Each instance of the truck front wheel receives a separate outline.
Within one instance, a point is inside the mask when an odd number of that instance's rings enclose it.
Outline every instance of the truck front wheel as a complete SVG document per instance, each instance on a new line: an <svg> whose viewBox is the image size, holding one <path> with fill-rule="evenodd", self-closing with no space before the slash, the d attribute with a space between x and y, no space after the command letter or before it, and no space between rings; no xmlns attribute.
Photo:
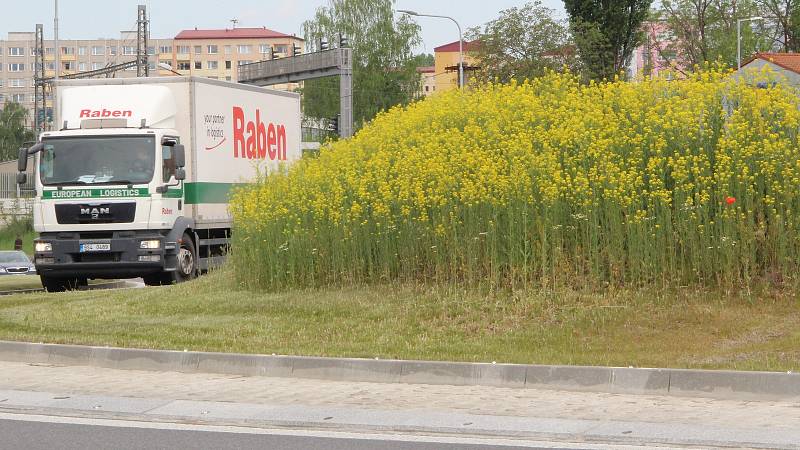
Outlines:
<svg viewBox="0 0 800 450"><path fill-rule="evenodd" d="M196 277L198 268L197 257L197 253L191 237L186 233L184 233L178 253L175 277L178 283L190 280Z"/></svg>
<svg viewBox="0 0 800 450"><path fill-rule="evenodd" d="M162 272L142 277L146 285L151 286L170 285L174 283L179 283L193 279L196 275L198 270L197 259L197 254L193 242L188 234L184 234L181 243L176 259L176 270L173 272Z"/></svg>

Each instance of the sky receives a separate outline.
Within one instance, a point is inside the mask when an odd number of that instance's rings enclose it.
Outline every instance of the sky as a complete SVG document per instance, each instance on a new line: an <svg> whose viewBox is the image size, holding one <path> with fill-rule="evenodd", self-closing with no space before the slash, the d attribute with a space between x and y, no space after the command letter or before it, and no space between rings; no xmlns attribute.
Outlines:
<svg viewBox="0 0 800 450"><path fill-rule="evenodd" d="M152 38L172 38L182 29L201 28L228 28L232 26L231 19L238 19L239 27L265 27L284 33L302 35L302 23L313 17L316 8L327 5L329 0L59 0L59 38L66 39L118 38L121 30L135 30L137 5L145 4L148 8ZM448 15L457 20L464 29L480 25L497 17L501 10L525 5L525 0L395 0L396 9L406 9L429 14ZM8 31L34 31L36 22L44 24L46 40L53 37L54 0L0 0L0 3L11 3L2 8L5 14L0 15L0 39L6 39ZM434 53L432 48L458 40L457 28L452 22L441 19L417 17L422 30L423 44L417 52ZM543 5L556 10L557 15L564 17L562 0L542 0Z"/></svg>

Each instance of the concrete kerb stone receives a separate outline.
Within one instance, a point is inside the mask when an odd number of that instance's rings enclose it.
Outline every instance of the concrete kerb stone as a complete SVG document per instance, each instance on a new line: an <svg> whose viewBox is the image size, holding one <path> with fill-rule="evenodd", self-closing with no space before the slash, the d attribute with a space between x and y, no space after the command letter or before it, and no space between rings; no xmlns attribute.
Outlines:
<svg viewBox="0 0 800 450"><path fill-rule="evenodd" d="M723 398L733 398L745 400L800 400L800 374L796 373L716 371L672 370L670 376L670 393L674 395Z"/></svg>
<svg viewBox="0 0 800 450"><path fill-rule="evenodd" d="M285 377L363 382L438 384L550 389L560 390L718 398L723 399L800 401L800 374L793 373L723 371L536 365L387 360L257 355L135 349L0 341L0 360L33 363L92 366L116 369L194 373L214 373L230 375Z"/></svg>

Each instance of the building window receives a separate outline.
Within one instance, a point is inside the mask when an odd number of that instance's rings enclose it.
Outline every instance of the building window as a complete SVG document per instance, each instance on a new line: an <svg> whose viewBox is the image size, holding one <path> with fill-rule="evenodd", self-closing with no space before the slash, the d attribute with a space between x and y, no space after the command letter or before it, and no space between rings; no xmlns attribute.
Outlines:
<svg viewBox="0 0 800 450"><path fill-rule="evenodd" d="M130 46L123 46L123 55L136 55L136 47Z"/></svg>
<svg viewBox="0 0 800 450"><path fill-rule="evenodd" d="M159 53L164 54L171 54L172 52L172 46L160 46L159 49Z"/></svg>
<svg viewBox="0 0 800 450"><path fill-rule="evenodd" d="M232 67L232 62L230 60L226 60L225 63L225 69L231 69Z"/></svg>
<svg viewBox="0 0 800 450"><path fill-rule="evenodd" d="M177 66L177 70L180 70L187 71L191 69L191 66L189 61L178 61Z"/></svg>
<svg viewBox="0 0 800 450"><path fill-rule="evenodd" d="M34 47L30 47L30 56L36 56L36 48Z"/></svg>
<svg viewBox="0 0 800 450"><path fill-rule="evenodd" d="M202 52L202 46L198 45L194 46L194 53L197 54L201 54Z"/></svg>
<svg viewBox="0 0 800 450"><path fill-rule="evenodd" d="M151 46L149 47L147 47L147 54L150 55L155 55L155 47Z"/></svg>
<svg viewBox="0 0 800 450"><path fill-rule="evenodd" d="M85 47L78 47L78 54L79 56L83 56L87 54L86 53L87 48Z"/></svg>
<svg viewBox="0 0 800 450"><path fill-rule="evenodd" d="M104 55L104 47L100 46L93 46L92 49L92 55L97 56Z"/></svg>
<svg viewBox="0 0 800 450"><path fill-rule="evenodd" d="M226 81L231 81L231 76L227 76L225 77Z"/></svg>
<svg viewBox="0 0 800 450"><path fill-rule="evenodd" d="M46 47L45 50L45 54L50 55L54 53L54 48Z"/></svg>
<svg viewBox="0 0 800 450"><path fill-rule="evenodd" d="M182 45L177 47L177 53L180 54L189 54L190 52L190 48L191 47Z"/></svg>
<svg viewBox="0 0 800 450"><path fill-rule="evenodd" d="M207 53L210 54L217 54L218 52L218 46L216 45L208 45L207 48Z"/></svg>
<svg viewBox="0 0 800 450"><path fill-rule="evenodd" d="M202 69L202 62L200 61L195 61L194 64L194 68L197 70Z"/></svg>
<svg viewBox="0 0 800 450"><path fill-rule="evenodd" d="M46 65L46 70L53 71L55 71L55 62L47 62Z"/></svg>
<svg viewBox="0 0 800 450"><path fill-rule="evenodd" d="M11 72L17 72L24 71L25 69L25 64L23 63L11 63L9 64L8 65L8 70Z"/></svg>
<svg viewBox="0 0 800 450"><path fill-rule="evenodd" d="M9 82L8 87L13 88L21 88L25 87L25 83L26 84L24 79L10 79L8 80Z"/></svg>
<svg viewBox="0 0 800 450"><path fill-rule="evenodd" d="M80 62L78 65L78 70L81 72L85 72L87 69L87 64L84 62Z"/></svg>
<svg viewBox="0 0 800 450"><path fill-rule="evenodd" d="M29 100L32 104L33 103L36 101L36 97L35 94L30 94Z"/></svg>
<svg viewBox="0 0 800 450"><path fill-rule="evenodd" d="M227 55L232 53L232 47L233 46L228 45L224 46L224 51L226 55Z"/></svg>
<svg viewBox="0 0 800 450"><path fill-rule="evenodd" d="M108 49L108 54L112 56L118 55L117 54L117 47L115 46L109 46Z"/></svg>
<svg viewBox="0 0 800 450"><path fill-rule="evenodd" d="M4 100L4 94L0 93L0 102L3 102Z"/></svg>
<svg viewBox="0 0 800 450"><path fill-rule="evenodd" d="M274 48L274 52L286 55L288 52L288 46L283 44L279 44L281 45L276 45Z"/></svg>
<svg viewBox="0 0 800 450"><path fill-rule="evenodd" d="M148 65L148 69L152 71L155 71L156 69L156 63L154 62L149 62Z"/></svg>
<svg viewBox="0 0 800 450"><path fill-rule="evenodd" d="M8 55L11 56L24 56L25 52L25 48L23 47L9 47L8 50Z"/></svg>
<svg viewBox="0 0 800 450"><path fill-rule="evenodd" d="M240 60L239 62L238 60L238 65L241 66L243 65L252 63L252 61L248 60Z"/></svg>
<svg viewBox="0 0 800 450"><path fill-rule="evenodd" d="M0 87L3 87L3 79L0 79Z"/></svg>
<svg viewBox="0 0 800 450"><path fill-rule="evenodd" d="M94 70L98 70L102 68L103 66L103 64L98 62L93 62L91 65L91 69Z"/></svg>
<svg viewBox="0 0 800 450"><path fill-rule="evenodd" d="M260 44L260 53L263 54L268 54L270 50L271 46L268 44Z"/></svg>
<svg viewBox="0 0 800 450"><path fill-rule="evenodd" d="M63 63L64 70L68 70L69 71L74 70L75 65L74 64L73 62L69 62L69 61Z"/></svg>
<svg viewBox="0 0 800 450"><path fill-rule="evenodd" d="M207 69L213 70L217 70L218 68L218 61L207 61Z"/></svg>
<svg viewBox="0 0 800 450"><path fill-rule="evenodd" d="M239 45L237 49L239 54L249 54L251 51L251 46L249 45Z"/></svg>
<svg viewBox="0 0 800 450"><path fill-rule="evenodd" d="M11 94L10 98L11 100L9 101L20 103L24 102L25 98L25 94Z"/></svg>
<svg viewBox="0 0 800 450"><path fill-rule="evenodd" d="M61 47L61 51L62 55L74 55L75 53L75 48L73 47Z"/></svg>

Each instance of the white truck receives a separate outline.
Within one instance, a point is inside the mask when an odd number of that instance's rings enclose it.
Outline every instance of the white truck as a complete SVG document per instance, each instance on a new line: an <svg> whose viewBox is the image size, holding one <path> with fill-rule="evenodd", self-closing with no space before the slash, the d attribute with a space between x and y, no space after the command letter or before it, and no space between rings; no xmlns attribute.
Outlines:
<svg viewBox="0 0 800 450"><path fill-rule="evenodd" d="M232 224L228 208L229 191L238 184L250 182L259 174L279 168L301 157L300 99L297 94L196 77L158 78L67 80L57 82L56 131L42 133L37 144L20 150L18 182L25 183L28 160L33 160L36 194L33 209L35 231L39 233L34 245L34 262L44 287L51 292L71 289L93 278L143 278L147 285L169 284L189 279L224 259Z"/></svg>

